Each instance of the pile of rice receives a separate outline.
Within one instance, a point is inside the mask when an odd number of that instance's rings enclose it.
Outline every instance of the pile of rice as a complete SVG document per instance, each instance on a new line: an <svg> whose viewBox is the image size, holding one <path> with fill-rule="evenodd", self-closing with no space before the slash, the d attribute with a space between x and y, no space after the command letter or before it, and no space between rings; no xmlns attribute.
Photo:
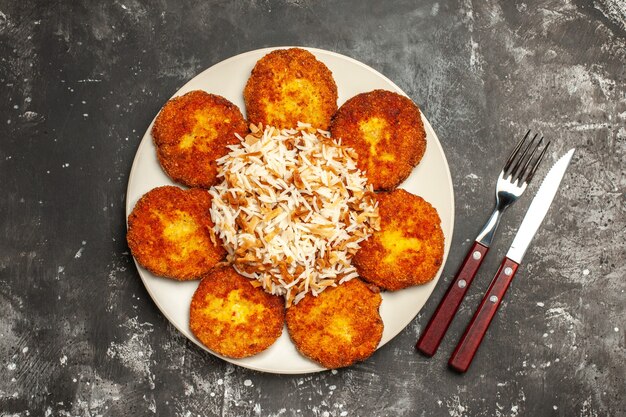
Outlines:
<svg viewBox="0 0 626 417"><path fill-rule="evenodd" d="M221 239L228 253L227 261L242 275L256 280L254 284L263 287L268 293L285 296L286 305L297 304L309 291L315 296L330 286L335 286L356 277L357 273L350 260L359 248L359 243L368 238L373 230L379 230L380 223L377 204L371 186L367 187L365 175L357 168L355 151L331 139L329 132L313 129L309 124L299 124L297 129L279 130L270 126L262 130L260 125L251 127L252 133L241 139L241 144L229 146L230 153L218 160L220 184L210 189L213 199L210 215L215 225L214 231Z"/></svg>

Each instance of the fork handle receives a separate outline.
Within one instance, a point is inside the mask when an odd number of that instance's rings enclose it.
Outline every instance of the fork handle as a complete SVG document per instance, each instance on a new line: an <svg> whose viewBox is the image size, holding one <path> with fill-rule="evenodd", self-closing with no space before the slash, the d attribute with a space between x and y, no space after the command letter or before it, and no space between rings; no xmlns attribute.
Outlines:
<svg viewBox="0 0 626 417"><path fill-rule="evenodd" d="M450 367L459 372L466 372L470 365L484 337L491 322L495 315L503 297L507 290L518 268L519 264L510 259L505 257L502 263L480 305L466 329L450 358L449 363Z"/></svg>
<svg viewBox="0 0 626 417"><path fill-rule="evenodd" d="M430 357L435 354L451 322L457 311L485 256L490 248L475 241L472 245L463 262L444 296L424 330L417 343L416 348L425 355Z"/></svg>

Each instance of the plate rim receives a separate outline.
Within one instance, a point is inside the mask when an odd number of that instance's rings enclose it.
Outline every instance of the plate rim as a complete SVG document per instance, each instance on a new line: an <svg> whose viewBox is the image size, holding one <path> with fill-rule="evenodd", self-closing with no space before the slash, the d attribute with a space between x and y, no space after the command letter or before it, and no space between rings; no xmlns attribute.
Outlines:
<svg viewBox="0 0 626 417"><path fill-rule="evenodd" d="M346 60L381 78L398 92L412 100L410 96L386 76L375 69L351 57L336 52L318 48L302 46L275 46L249 50L222 60L206 68L195 75L175 91L168 101L180 95L196 79L205 73L228 63L233 60L243 59L250 55L262 53L268 53L274 50L294 48L304 49L314 54L328 55L341 60ZM451 209L449 214L450 236L446 236L444 247L444 260L435 278L425 285L431 284L427 290L426 300L420 308L401 328L397 333L377 346L376 351L395 338L415 319L430 297L440 279L448 257L454 232L455 206L454 190L449 163L438 136L420 107L420 114L426 129L433 134L438 152L442 157L448 184L448 195L451 205ZM188 340L192 342L205 351L232 364L256 371L280 375L303 375L331 370L307 359L315 366L308 370L275 370L242 362L241 360L224 356L207 348L195 337L191 338L181 331L154 295L153 290L140 271L145 270L130 253L142 282L152 301L170 324ZM144 147L150 145L151 141L144 141L145 136L149 133L162 107L161 107L148 125L135 152L128 178L125 196L125 215L126 226L128 230L128 216L132 211L129 185L137 174L139 156ZM171 181L174 185L185 189L189 188ZM240 110L245 114L245 108ZM343 103L338 103L338 107Z"/></svg>

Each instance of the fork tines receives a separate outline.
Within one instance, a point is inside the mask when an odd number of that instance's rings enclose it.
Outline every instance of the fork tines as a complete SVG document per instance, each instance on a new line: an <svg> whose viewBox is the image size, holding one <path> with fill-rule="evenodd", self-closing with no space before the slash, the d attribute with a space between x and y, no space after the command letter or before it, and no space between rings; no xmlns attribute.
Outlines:
<svg viewBox="0 0 626 417"><path fill-rule="evenodd" d="M547 143L537 157L533 163L533 157L543 142L543 135L535 145L532 145L539 134L535 134L528 142L527 140L530 136L531 131L529 129L526 134L517 145L509 157L505 165L504 170L505 177L510 177L511 182L529 183L533 177L539 165L545 154L550 142Z"/></svg>

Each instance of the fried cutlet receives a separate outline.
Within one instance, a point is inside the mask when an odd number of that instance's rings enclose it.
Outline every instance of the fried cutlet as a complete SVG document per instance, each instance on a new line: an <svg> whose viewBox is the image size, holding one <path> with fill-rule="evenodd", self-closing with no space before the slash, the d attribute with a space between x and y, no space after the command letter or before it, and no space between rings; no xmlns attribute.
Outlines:
<svg viewBox="0 0 626 417"><path fill-rule="evenodd" d="M434 207L422 198L400 189L389 192L378 193L380 220L380 230L373 233L368 240L361 243L361 247L352 260L362 279L388 290L397 290L414 285L423 284L433 279L442 264L444 248L444 236L441 228L439 215Z"/></svg>
<svg viewBox="0 0 626 417"><path fill-rule="evenodd" d="M152 131L159 161L166 174L175 181L187 186L208 188L216 183L217 169L216 160L228 153L227 145L239 143L235 133L244 137L248 131L248 125L237 106L221 96L210 94L200 90L196 90L179 97L174 98L167 102L156 118Z"/></svg>
<svg viewBox="0 0 626 417"><path fill-rule="evenodd" d="M358 153L358 168L364 171L375 190L391 190L403 181L420 161L426 149L426 136L419 109L409 98L390 91L376 90L354 96L342 105L334 116L330 128L333 139L341 139L343 144L353 148Z"/></svg>
<svg viewBox="0 0 626 417"><path fill-rule="evenodd" d="M382 301L381 295L357 278L355 278L336 287L329 287L316 297L310 293L296 305L290 307L287 311L286 318L289 334L297 348L301 353L327 368L336 368L348 366L368 358L376 349L381 339L383 328L383 322L379 313L379 308Z"/></svg>
<svg viewBox="0 0 626 417"><path fill-rule="evenodd" d="M156 275L179 280L198 279L224 258L226 252L213 234L213 224L210 218L211 197L207 190L199 189L184 190L174 186L162 186L154 189L142 196L135 206L128 219L127 241L132 254L138 263Z"/></svg>
<svg viewBox="0 0 626 417"><path fill-rule="evenodd" d="M208 348L222 355L234 358L241 358L254 355L266 349L280 337L284 323L284 301L282 297L269 294L260 287L253 286L251 280L240 275L231 267L221 267L213 270L201 281L192 298L190 310L190 327L195 336Z"/></svg>
<svg viewBox="0 0 626 417"><path fill-rule="evenodd" d="M337 111L337 87L330 70L311 53L299 48L291 48L272 51L257 62L245 87L244 94L247 115L249 122L256 124L260 123L281 128L295 128L298 121L311 124L315 128L327 130L332 116Z"/></svg>

